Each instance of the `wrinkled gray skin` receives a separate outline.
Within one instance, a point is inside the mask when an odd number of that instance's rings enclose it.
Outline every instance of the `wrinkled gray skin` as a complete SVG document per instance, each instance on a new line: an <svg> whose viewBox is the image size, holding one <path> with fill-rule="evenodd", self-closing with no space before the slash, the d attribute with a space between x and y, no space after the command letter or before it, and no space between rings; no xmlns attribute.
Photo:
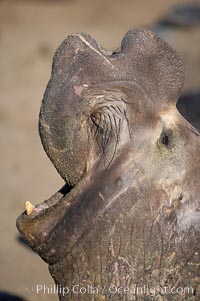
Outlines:
<svg viewBox="0 0 200 301"><path fill-rule="evenodd" d="M136 29L128 32L123 39L119 51L113 53L103 50L88 34L75 34L68 36L58 49L53 60L52 73L42 102L39 125L40 135L45 151L66 183L65 187L48 200L41 204L29 216L24 212L17 220L17 228L31 246L49 265L50 272L57 285L70 288L71 292L64 295L59 293L60 300L117 300L200 300L200 179L200 135L180 114L176 108L176 103L180 95L184 80L184 70L182 61L176 52L165 42L151 31L140 29ZM99 288L95 293L80 293L80 288L88 285ZM182 291L178 294L173 291L177 288L190 288L189 293ZM164 289L156 292L151 290L159 287ZM143 292L137 291L138 287L143 288Z"/></svg>

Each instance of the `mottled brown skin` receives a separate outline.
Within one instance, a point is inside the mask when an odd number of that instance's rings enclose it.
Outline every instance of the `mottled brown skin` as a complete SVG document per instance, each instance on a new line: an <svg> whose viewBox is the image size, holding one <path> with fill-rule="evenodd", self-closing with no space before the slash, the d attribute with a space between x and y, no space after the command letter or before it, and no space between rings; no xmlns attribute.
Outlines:
<svg viewBox="0 0 200 301"><path fill-rule="evenodd" d="M78 294L72 292L63 296L59 294L60 300L125 300L129 301L134 300L200 300L200 207L199 203L200 187L200 135L180 114L176 108L176 102L180 95L184 80L184 70L182 62L177 53L166 43L149 30L137 29L128 32L123 39L120 50L113 53L105 51L87 34L75 34L70 36L61 44L54 57L51 77L42 102L39 127L41 139L45 150L54 165L66 183L65 187L51 198L38 206L38 210L29 215L23 213L17 220L17 228L31 246L49 265L50 272L56 283L64 287L83 286L91 285L99 288L98 294ZM147 291L143 294L122 292L122 288L134 289L145 285L150 288L159 287L191 287L195 290L188 294L156 293L154 297ZM121 288L117 294L108 291L111 285Z"/></svg>

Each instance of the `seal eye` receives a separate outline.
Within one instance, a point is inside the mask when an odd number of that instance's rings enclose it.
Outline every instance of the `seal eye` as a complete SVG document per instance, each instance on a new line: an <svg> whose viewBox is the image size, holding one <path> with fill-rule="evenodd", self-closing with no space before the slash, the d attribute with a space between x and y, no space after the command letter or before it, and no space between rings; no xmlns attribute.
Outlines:
<svg viewBox="0 0 200 301"><path fill-rule="evenodd" d="M165 145L166 146L168 146L169 142L169 136L165 133L161 135L161 143Z"/></svg>
<svg viewBox="0 0 200 301"><path fill-rule="evenodd" d="M168 148L172 145L173 133L171 129L165 129L162 131L159 141L160 139L160 144L161 144L166 147Z"/></svg>

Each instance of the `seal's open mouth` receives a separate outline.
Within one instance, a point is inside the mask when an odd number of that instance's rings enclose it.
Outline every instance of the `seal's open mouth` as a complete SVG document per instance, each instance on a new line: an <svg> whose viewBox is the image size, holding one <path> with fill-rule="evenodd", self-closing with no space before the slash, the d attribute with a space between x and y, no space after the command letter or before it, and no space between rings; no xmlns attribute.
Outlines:
<svg viewBox="0 0 200 301"><path fill-rule="evenodd" d="M25 210L18 218L16 222L17 227L19 231L24 238L29 244L32 248L36 248L41 246L44 242L48 241L48 239L56 225L60 217L62 217L66 210L70 209L71 204L74 196L70 197L70 193L74 188L66 183L60 190L47 200L34 206L28 200L25 204Z"/></svg>
<svg viewBox="0 0 200 301"><path fill-rule="evenodd" d="M61 200L72 190L73 186L69 186L68 184L65 184L60 190L47 200L38 204L34 206L30 201L26 201L25 204L25 213L24 211L23 215L31 216L29 217L32 218L40 214L55 205Z"/></svg>

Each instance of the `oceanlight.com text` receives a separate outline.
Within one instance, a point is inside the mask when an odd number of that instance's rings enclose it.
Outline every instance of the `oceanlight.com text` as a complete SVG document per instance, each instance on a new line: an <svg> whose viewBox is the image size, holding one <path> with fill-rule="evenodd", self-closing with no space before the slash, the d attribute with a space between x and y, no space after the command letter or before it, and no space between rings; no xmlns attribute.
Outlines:
<svg viewBox="0 0 200 301"><path fill-rule="evenodd" d="M38 284L32 287L28 286L26 287L26 291L31 292L37 294L48 294L46 295L58 294L62 296L69 294L84 295L84 294L103 295L131 295L135 296L148 295L155 296L160 294L163 295L179 295L183 296L188 295L194 296L194 289L191 287L151 287L147 285L130 287L129 286L125 287L119 287L115 285L106 286L102 287L102 288L90 285L82 286L84 285L77 284L71 287L66 286L64 287L60 285L54 285Z"/></svg>

